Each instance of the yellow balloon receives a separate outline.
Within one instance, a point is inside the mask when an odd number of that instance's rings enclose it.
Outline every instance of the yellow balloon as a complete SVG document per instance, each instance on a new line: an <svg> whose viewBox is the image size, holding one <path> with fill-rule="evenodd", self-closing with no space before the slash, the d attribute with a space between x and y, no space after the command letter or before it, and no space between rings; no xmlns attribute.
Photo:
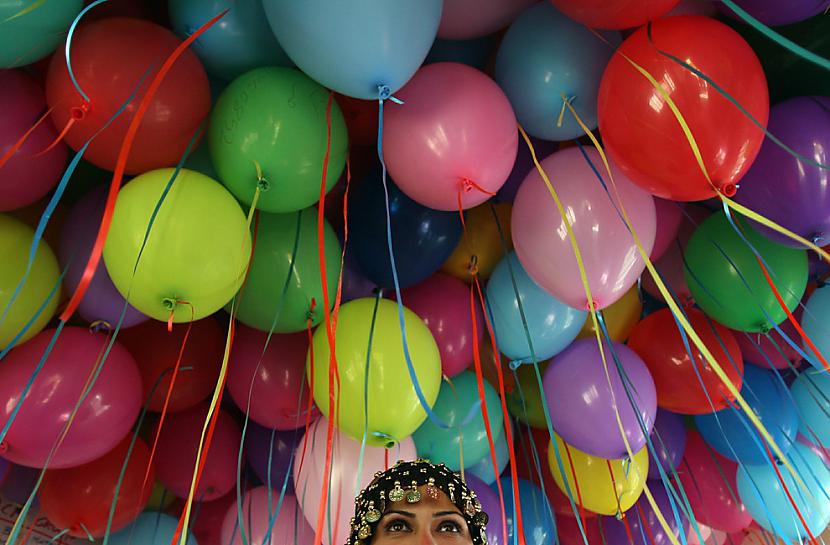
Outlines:
<svg viewBox="0 0 830 545"><path fill-rule="evenodd" d="M175 495L165 489L161 483L155 482L150 499L146 507L146 509L158 511L162 511L171 505L176 499Z"/></svg>
<svg viewBox="0 0 830 545"><path fill-rule="evenodd" d="M499 219L499 224L495 222L489 202L468 210L465 214L466 232L462 237L454 251L441 268L442 271L463 281L468 282L472 279L470 271L474 255L479 277L486 280L491 275L494 269L505 253L498 227L501 226L504 238L508 251L513 248L510 227L510 217L513 206L509 203L499 203L494 205Z"/></svg>
<svg viewBox="0 0 830 545"><path fill-rule="evenodd" d="M640 320L642 314L643 306L639 296L636 283L618 301L601 311L612 340L619 342L625 342L636 325ZM595 338L595 331L592 319L589 316L576 339Z"/></svg>
<svg viewBox="0 0 830 545"><path fill-rule="evenodd" d="M371 297L351 301L343 305L338 313L335 337L337 364L340 380L339 397L335 386L335 407L339 409L339 422L335 422L341 431L360 441L364 437L365 416L368 412L367 445L390 447L413 433L428 416L420 403L409 373L403 350L397 303L384 299L378 301L370 354L368 377L368 411L364 410L364 387L371 325L376 300ZM429 329L417 315L408 309L404 309L406 338L412 363L427 405L432 408L437 400L442 378L440 355L435 341ZM314 363L312 376L310 365L310 353L307 368L314 384L313 393L315 402L325 416L329 418L329 345L325 322L317 327L313 337Z"/></svg>
<svg viewBox="0 0 830 545"><path fill-rule="evenodd" d="M7 215L0 214L0 314L7 313L0 323L0 350L4 350L26 326L30 320L34 319L26 331L15 344L21 344L41 331L53 316L61 296L61 288L59 284L60 271L55 255L44 240L40 241L28 278L10 308L5 312L12 296L25 273L34 232L29 226ZM37 314L40 307L45 304L44 308ZM55 292L50 297L50 293L54 288Z"/></svg>
<svg viewBox="0 0 830 545"><path fill-rule="evenodd" d="M554 434L565 471L568 485L572 494L577 497L577 483L583 507L593 512L604 515L615 515L620 511L624 512L631 508L643 492L648 472L649 461L647 446L637 452L632 460L607 460L587 454L565 443L558 435ZM551 442L548 449L548 460L554 480L563 493L567 494L564 482L555 455L555 451ZM613 472L613 481L610 473ZM609 473L609 462L611 469Z"/></svg>

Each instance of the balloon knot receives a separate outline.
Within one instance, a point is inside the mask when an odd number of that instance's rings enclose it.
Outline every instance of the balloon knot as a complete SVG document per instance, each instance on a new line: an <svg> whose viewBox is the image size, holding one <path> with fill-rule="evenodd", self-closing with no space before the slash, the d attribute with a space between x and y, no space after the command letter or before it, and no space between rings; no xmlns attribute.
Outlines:
<svg viewBox="0 0 830 545"><path fill-rule="evenodd" d="M309 309L306 314L306 318L309 322L313 321L315 317L316 299L312 296L310 303Z"/></svg>
<svg viewBox="0 0 830 545"><path fill-rule="evenodd" d="M596 301L592 301L585 304L585 310L589 312L593 311L597 311L599 307L599 305Z"/></svg>
<svg viewBox="0 0 830 545"><path fill-rule="evenodd" d="M268 191L270 187L270 183L267 179L263 178L261 178L257 180L257 186L259 190L263 192Z"/></svg>
<svg viewBox="0 0 830 545"><path fill-rule="evenodd" d="M386 100L390 98L391 94L391 89L387 85L381 84L377 86L378 90L378 100Z"/></svg>
<svg viewBox="0 0 830 545"><path fill-rule="evenodd" d="M0 453L6 453L8 450L8 445L6 441L2 441L1 443L0 441Z"/></svg>
<svg viewBox="0 0 830 545"><path fill-rule="evenodd" d="M813 234L810 239L812 243L818 246L820 246L824 243L825 239L825 235L822 231L817 233Z"/></svg>
<svg viewBox="0 0 830 545"><path fill-rule="evenodd" d="M79 106L75 106L70 109L70 116L72 120L77 121L82 121L86 116L89 111L89 102L85 101Z"/></svg>
<svg viewBox="0 0 830 545"><path fill-rule="evenodd" d="M479 274L478 261L478 257L474 253L471 257L468 267L468 273L472 276L476 276Z"/></svg>
<svg viewBox="0 0 830 545"><path fill-rule="evenodd" d="M110 323L104 320L96 320L89 325L90 332L97 333L104 331L112 331L112 327Z"/></svg>
<svg viewBox="0 0 830 545"><path fill-rule="evenodd" d="M390 449L396 446L398 442L395 438L388 434L380 431L371 432L373 436L381 438L384 440L384 446L386 449Z"/></svg>
<svg viewBox="0 0 830 545"><path fill-rule="evenodd" d="M739 186L733 183L728 183L720 186L719 189L720 192L727 197L732 198L737 192Z"/></svg>

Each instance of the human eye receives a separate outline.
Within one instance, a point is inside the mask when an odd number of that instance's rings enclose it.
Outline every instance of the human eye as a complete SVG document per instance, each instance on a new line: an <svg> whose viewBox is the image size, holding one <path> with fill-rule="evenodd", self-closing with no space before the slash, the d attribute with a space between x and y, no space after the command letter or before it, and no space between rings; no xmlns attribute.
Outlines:
<svg viewBox="0 0 830 545"><path fill-rule="evenodd" d="M439 523L438 528L438 532L461 533L462 531L461 526L456 521L452 520L444 520Z"/></svg>
<svg viewBox="0 0 830 545"><path fill-rule="evenodd" d="M386 523L385 528L386 532L391 533L399 533L409 531L410 529L407 523L402 519L392 519Z"/></svg>

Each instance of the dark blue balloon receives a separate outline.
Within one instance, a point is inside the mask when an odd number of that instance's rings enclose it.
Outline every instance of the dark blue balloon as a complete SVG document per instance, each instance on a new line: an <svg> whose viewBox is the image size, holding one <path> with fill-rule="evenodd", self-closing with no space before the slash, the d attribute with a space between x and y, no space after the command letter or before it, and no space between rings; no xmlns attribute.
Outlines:
<svg viewBox="0 0 830 545"><path fill-rule="evenodd" d="M465 40L458 40L436 39L426 59L425 64L441 62L454 62L468 65L478 69L484 71L497 42L496 35L489 35L480 38Z"/></svg>
<svg viewBox="0 0 830 545"><path fill-rule="evenodd" d="M280 492L287 475L291 470L291 460L304 435L304 428L282 431L269 429L249 420L245 438L245 446L247 459L253 471L263 484L269 485L268 465L270 456L270 487ZM293 493L293 479L289 475L286 491L287 495Z"/></svg>
<svg viewBox="0 0 830 545"><path fill-rule="evenodd" d="M523 479L518 479L518 485L523 527L526 545L548 545L556 542L556 526L553 516L553 511L542 489L536 485ZM507 477L501 479L508 529L508 544L514 543L515 523L513 496L513 486L511 478ZM499 523L491 518L490 524ZM490 488L496 488L495 482Z"/></svg>
<svg viewBox="0 0 830 545"><path fill-rule="evenodd" d="M396 187L391 179L387 179L393 248L401 288L417 284L437 271L455 249L462 235L462 227L458 213L433 210L415 202ZM385 197L379 170L369 175L354 191L349 203L349 247L353 252L359 267L366 277L380 287L389 288L394 286L387 241Z"/></svg>

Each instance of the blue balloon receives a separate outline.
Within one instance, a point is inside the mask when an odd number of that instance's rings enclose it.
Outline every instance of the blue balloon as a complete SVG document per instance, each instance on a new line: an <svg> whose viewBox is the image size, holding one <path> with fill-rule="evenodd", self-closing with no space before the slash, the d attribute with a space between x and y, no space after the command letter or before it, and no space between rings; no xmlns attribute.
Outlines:
<svg viewBox="0 0 830 545"><path fill-rule="evenodd" d="M823 286L814 291L808 300L804 310L801 325L805 333L809 337L825 360L830 361L830 288ZM804 349L810 357L809 362L818 369L824 371L823 365L810 347L804 342Z"/></svg>
<svg viewBox="0 0 830 545"><path fill-rule="evenodd" d="M497 42L495 35L490 35L479 38L466 40L458 40L436 39L424 63L452 62L464 64L484 71Z"/></svg>
<svg viewBox="0 0 830 545"><path fill-rule="evenodd" d="M148 511L139 515L132 524L109 537L109 545L170 545L175 535L178 525L178 519L164 513ZM192 533L188 532L187 541L188 545L199 545Z"/></svg>
<svg viewBox="0 0 830 545"><path fill-rule="evenodd" d="M476 476L479 479L489 485L493 484L496 478L490 453L488 452L479 462L471 466L464 468L466 472ZM509 461L509 457L506 434L503 430L500 435L494 441L494 449L496 454L498 475L502 475Z"/></svg>
<svg viewBox="0 0 830 545"><path fill-rule="evenodd" d="M569 346L579 333L587 317L587 313L568 306L561 302L538 286L525 271L515 253L511 251L497 266L492 274L487 286L487 297L499 350L513 360L529 360L531 354L511 276L511 267L513 273L536 357L541 361L551 358Z"/></svg>
<svg viewBox="0 0 830 545"><path fill-rule="evenodd" d="M279 45L268 24L261 1L215 0L170 0L169 13L172 27L175 33L183 38L187 37L217 14L229 8L229 12L194 42L192 49L203 63L208 73L226 80L232 80L250 70L265 66L292 66L291 61Z"/></svg>
<svg viewBox="0 0 830 545"><path fill-rule="evenodd" d="M583 135L583 131L570 112L566 111L559 127L557 121L564 105L562 94L572 98L571 103L582 120L591 128L597 127L597 98L600 81L614 49L595 37L587 28L562 14L548 2L542 2L524 12L513 22L500 45L496 60L495 78L508 97L520 123L530 135L543 139L559 141L573 139ZM615 46L621 42L619 32L603 32L604 36Z"/></svg>
<svg viewBox="0 0 830 545"><path fill-rule="evenodd" d="M786 388L773 371L765 370L752 365L745 366L741 394L757 415L776 443L785 454L791 449L795 442L798 429L798 417L796 408ZM695 416L695 421L699 431L706 442L722 455L732 460L745 464L766 464L769 459L763 440L743 411L729 407L713 413Z"/></svg>
<svg viewBox="0 0 830 545"><path fill-rule="evenodd" d="M462 235L462 226L457 212L438 211L423 206L407 196L395 186L391 179L387 179L393 248L400 287L404 288L421 282L438 270L454 251ZM350 237L348 246L364 276L380 287L389 288L394 286L387 241L385 197L379 171L376 171L355 188L349 204L349 223Z"/></svg>
<svg viewBox="0 0 830 545"><path fill-rule="evenodd" d="M753 518L764 528L793 543L805 542L808 535L791 504L774 468L767 464L740 466L737 473L737 485L740 498ZM792 449L788 458L808 489L803 489L785 468L779 467L779 472L797 507L812 535L819 536L830 522L830 472L818 456L804 445L798 444Z"/></svg>
<svg viewBox="0 0 830 545"><path fill-rule="evenodd" d="M443 8L443 0L392 1L384 0L352 0L346 1L316 0L263 0L267 18L275 35L286 52L301 70L323 85L340 93L360 99L378 99L380 86L385 86L392 94L405 84L422 64L436 36Z"/></svg>
<svg viewBox="0 0 830 545"><path fill-rule="evenodd" d="M556 542L556 526L553 516L552 507L541 488L530 482L519 478L518 483L522 520L526 545L548 545ZM501 478L501 484L504 494L505 511L508 529L508 544L514 543L515 527L515 509L513 499L513 486L511 477ZM490 524L497 524L500 522L491 520ZM494 483L490 488L496 488Z"/></svg>
<svg viewBox="0 0 830 545"><path fill-rule="evenodd" d="M800 418L800 431L811 442L818 441L824 448L830 448L830 374L824 373L818 373L802 372L791 385L791 392L798 410Z"/></svg>

